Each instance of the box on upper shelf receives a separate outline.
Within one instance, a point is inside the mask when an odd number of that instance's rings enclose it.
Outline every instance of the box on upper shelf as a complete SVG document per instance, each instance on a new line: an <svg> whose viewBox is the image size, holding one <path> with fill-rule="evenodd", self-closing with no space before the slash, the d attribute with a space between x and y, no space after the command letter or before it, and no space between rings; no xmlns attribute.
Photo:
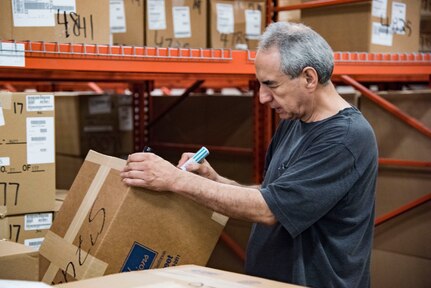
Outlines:
<svg viewBox="0 0 431 288"><path fill-rule="evenodd" d="M122 45L143 47L145 44L145 0L129 0L127 1L110 1L111 24L111 31L114 45Z"/></svg>
<svg viewBox="0 0 431 288"><path fill-rule="evenodd" d="M266 15L266 1L262 0L210 0L210 8L209 44L211 48L224 48L239 49L243 50L247 49L252 50L256 49L258 42L258 37L262 34L265 27Z"/></svg>
<svg viewBox="0 0 431 288"><path fill-rule="evenodd" d="M0 39L4 40L57 42L62 43L110 44L109 17L109 0L96 0L88 1L84 0L68 1L60 1L60 4L53 4L54 1L43 1L44 3L32 3L36 1L25 0L21 1L0 0Z"/></svg>
<svg viewBox="0 0 431 288"><path fill-rule="evenodd" d="M334 51L345 51L378 53L395 52L413 53L419 51L420 0L389 0L387 1L375 1L359 3L328 6L315 8L305 9L301 10L301 21L312 28L326 39Z"/></svg>

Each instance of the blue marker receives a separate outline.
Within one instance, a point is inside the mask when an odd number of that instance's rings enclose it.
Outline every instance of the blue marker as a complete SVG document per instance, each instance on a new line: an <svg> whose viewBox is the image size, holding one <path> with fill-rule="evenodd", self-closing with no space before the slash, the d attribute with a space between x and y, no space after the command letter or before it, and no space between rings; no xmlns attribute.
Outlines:
<svg viewBox="0 0 431 288"><path fill-rule="evenodd" d="M198 163L204 159L209 153L208 149L206 147L202 147L191 157L193 158L189 158L180 168L181 169L185 171L186 171L186 167L191 163Z"/></svg>

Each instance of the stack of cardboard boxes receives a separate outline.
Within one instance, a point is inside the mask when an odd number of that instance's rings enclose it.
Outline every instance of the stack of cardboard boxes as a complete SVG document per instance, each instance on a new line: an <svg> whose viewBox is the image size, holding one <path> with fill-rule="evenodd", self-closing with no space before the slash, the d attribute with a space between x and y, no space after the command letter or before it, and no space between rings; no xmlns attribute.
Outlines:
<svg viewBox="0 0 431 288"><path fill-rule="evenodd" d="M54 159L55 155L54 112L54 95L47 93L16 93L0 92L0 188L1 194L0 199L0 239L5 239L11 242L17 242L33 248L38 249L52 224L55 199L55 164ZM2 250L7 245L4 241L0 241L1 250L7 252L9 248Z"/></svg>

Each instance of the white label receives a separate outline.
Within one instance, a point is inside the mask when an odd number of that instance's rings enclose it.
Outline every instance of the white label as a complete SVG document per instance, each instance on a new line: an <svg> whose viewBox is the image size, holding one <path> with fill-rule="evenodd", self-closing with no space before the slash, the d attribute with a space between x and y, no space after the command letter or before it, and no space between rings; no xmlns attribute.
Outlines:
<svg viewBox="0 0 431 288"><path fill-rule="evenodd" d="M25 65L25 59L24 44L22 43L1 43L0 41L0 66L5 66L24 67Z"/></svg>
<svg viewBox="0 0 431 288"><path fill-rule="evenodd" d="M122 0L110 0L110 29L111 33L125 33L126 31L126 19L124 5L124 1Z"/></svg>
<svg viewBox="0 0 431 288"><path fill-rule="evenodd" d="M89 113L92 114L107 114L111 113L111 99L110 95L103 95L101 96L90 97L89 100Z"/></svg>
<svg viewBox="0 0 431 288"><path fill-rule="evenodd" d="M99 125L95 126L84 126L83 129L84 132L106 132L113 131L113 127L109 125Z"/></svg>
<svg viewBox="0 0 431 288"><path fill-rule="evenodd" d="M132 131L133 129L133 111L131 106L121 106L118 108L119 126L119 130L122 131Z"/></svg>
<svg viewBox="0 0 431 288"><path fill-rule="evenodd" d="M54 139L54 117L28 117L27 120L27 164L33 164L54 163L55 158Z"/></svg>
<svg viewBox="0 0 431 288"><path fill-rule="evenodd" d="M42 243L44 239L44 237L40 237L42 238L37 238L25 239L24 241L24 245L35 249L38 250L39 250Z"/></svg>
<svg viewBox="0 0 431 288"><path fill-rule="evenodd" d="M0 166L10 166L10 157L0 157Z"/></svg>
<svg viewBox="0 0 431 288"><path fill-rule="evenodd" d="M246 30L246 38L255 40L259 39L259 37L261 33L261 11L257 10L245 10Z"/></svg>
<svg viewBox="0 0 431 288"><path fill-rule="evenodd" d="M15 27L50 27L55 26L55 15L59 9L63 13L63 11L70 12L76 12L76 5L75 0L12 0L13 21Z"/></svg>
<svg viewBox="0 0 431 288"><path fill-rule="evenodd" d="M229 4L226 4L216 3L217 19L217 32L225 34L229 34L234 32L234 18L233 5Z"/></svg>
<svg viewBox="0 0 431 288"><path fill-rule="evenodd" d="M166 28L165 4L165 0L147 0L148 18L148 26L149 30L165 30Z"/></svg>
<svg viewBox="0 0 431 288"><path fill-rule="evenodd" d="M54 111L54 96L52 95L46 94L48 95L27 95L26 98L26 107L27 111L33 111L31 112L42 111Z"/></svg>
<svg viewBox="0 0 431 288"><path fill-rule="evenodd" d="M50 229L50 228L52 224L53 214L51 213L40 213L36 214L26 214L24 217L24 229L25 231L38 230L43 230Z"/></svg>
<svg viewBox="0 0 431 288"><path fill-rule="evenodd" d="M4 116L2 107L0 105L0 126L4 126L5 124Z"/></svg>
<svg viewBox="0 0 431 288"><path fill-rule="evenodd" d="M372 3L372 16L382 18L386 18L387 12L387 0L373 0Z"/></svg>
<svg viewBox="0 0 431 288"><path fill-rule="evenodd" d="M171 9L173 9L173 19L174 37L177 38L188 38L192 37L191 32L190 10L188 6L175 6Z"/></svg>
<svg viewBox="0 0 431 288"><path fill-rule="evenodd" d="M394 2L392 4L392 17L391 24L394 35L395 34L405 35L406 14L406 3Z"/></svg>
<svg viewBox="0 0 431 288"><path fill-rule="evenodd" d="M391 27L383 25L382 24L377 22L373 22L372 25L372 37L371 42L374 44L386 46L392 46L393 40L393 36Z"/></svg>

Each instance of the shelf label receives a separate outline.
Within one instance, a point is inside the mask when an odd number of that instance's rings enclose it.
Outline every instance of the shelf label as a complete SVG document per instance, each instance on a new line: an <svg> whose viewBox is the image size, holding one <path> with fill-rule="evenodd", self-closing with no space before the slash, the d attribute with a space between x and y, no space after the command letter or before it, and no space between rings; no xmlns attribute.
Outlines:
<svg viewBox="0 0 431 288"><path fill-rule="evenodd" d="M233 5L229 4L216 3L217 19L217 31L220 33L225 34L229 34L234 32L234 18Z"/></svg>
<svg viewBox="0 0 431 288"><path fill-rule="evenodd" d="M386 18L387 16L387 0L373 0L372 3L372 16L382 18Z"/></svg>
<svg viewBox="0 0 431 288"><path fill-rule="evenodd" d="M259 37L261 33L261 11L257 10L245 10L246 29L246 33L245 37L248 39L256 40L260 38Z"/></svg>
<svg viewBox="0 0 431 288"><path fill-rule="evenodd" d="M192 37L191 30L190 10L188 6L175 6L171 9L173 9L173 19L174 37L177 38L188 38Z"/></svg>
<svg viewBox="0 0 431 288"><path fill-rule="evenodd" d="M58 10L62 11L71 12L76 12L76 0L40 0L36 1L32 0L12 0L13 22L15 27L55 27L55 18L54 14L56 14Z"/></svg>
<svg viewBox="0 0 431 288"><path fill-rule="evenodd" d="M26 119L27 141L27 163L31 164L54 163L55 156L54 149L54 117L29 117Z"/></svg>
<svg viewBox="0 0 431 288"><path fill-rule="evenodd" d="M5 66L24 67L25 65L25 57L24 44L22 43L4 43L0 42L0 66Z"/></svg>
<svg viewBox="0 0 431 288"><path fill-rule="evenodd" d="M147 1L148 9L148 26L149 30L165 30L167 25L166 26L165 5L165 1L163 0L149 0Z"/></svg>
<svg viewBox="0 0 431 288"><path fill-rule="evenodd" d="M126 19L124 5L124 1L122 0L110 0L110 29L111 33L125 33L126 31Z"/></svg>

